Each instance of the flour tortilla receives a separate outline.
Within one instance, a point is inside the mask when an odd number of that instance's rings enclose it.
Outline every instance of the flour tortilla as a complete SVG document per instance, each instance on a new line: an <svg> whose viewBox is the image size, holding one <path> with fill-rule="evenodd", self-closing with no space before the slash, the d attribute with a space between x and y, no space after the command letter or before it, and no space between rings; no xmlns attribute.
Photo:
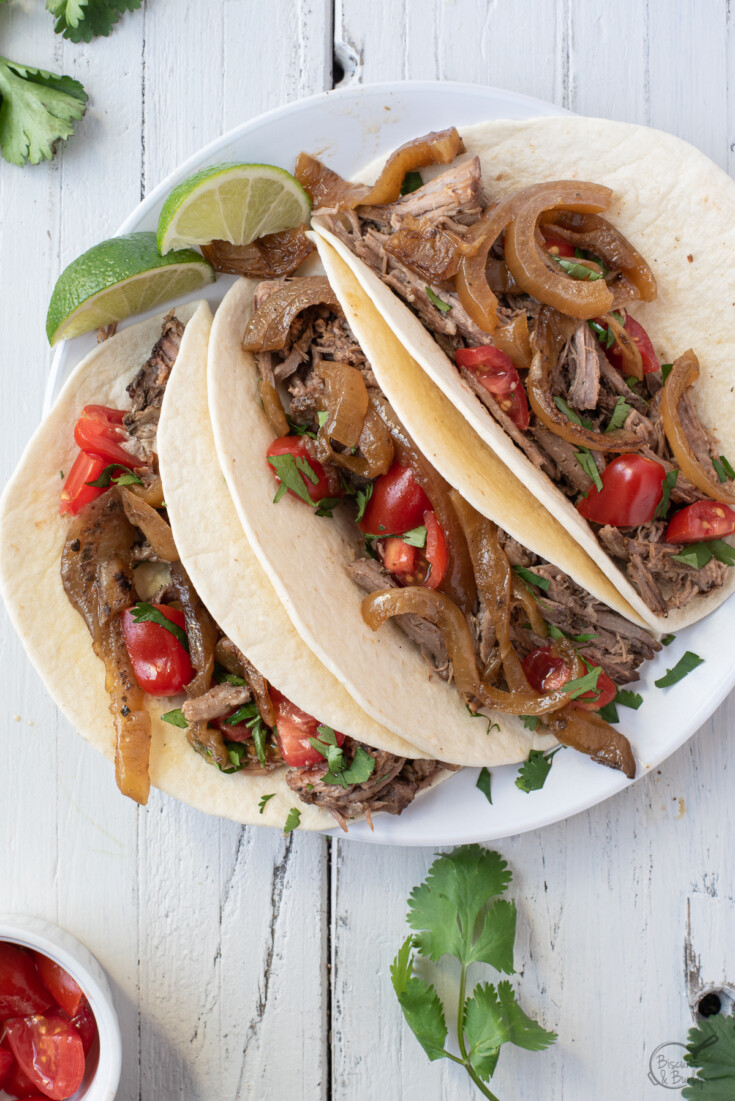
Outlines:
<svg viewBox="0 0 735 1101"><path fill-rule="evenodd" d="M53 408L31 440L0 501L0 589L12 621L50 694L72 725L112 762L115 751L115 738L104 682L104 665L94 654L86 627L65 596L60 577L60 557L69 520L59 517L60 469L68 473L77 451L73 438L73 426L84 404L102 403L116 408L128 405L125 389L161 335L161 316L127 328L91 352L73 372ZM160 720L160 715L181 703L181 699L149 699L153 730L150 768L151 782L162 790L203 811L246 823L283 827L290 808L297 805L301 813L300 828L321 829L335 826L330 814L304 804L288 789L282 772L268 775L223 774L193 751L182 730ZM178 307L177 316L187 324L177 364L187 366L188 356L201 356L211 322L208 304L201 302ZM184 429L193 447L199 449L199 434L208 423L205 412L189 418ZM233 530L230 546L234 557L240 554L241 533ZM275 793L260 816L257 806L261 795ZM262 601L262 587L253 593L253 603ZM279 645L276 631L272 641L274 651ZM177 511L179 502L166 501Z"/></svg>
<svg viewBox="0 0 735 1101"><path fill-rule="evenodd" d="M518 717L494 714L492 731L487 721L470 715L455 688L438 678L422 657L419 648L391 622L372 633L361 616L363 594L344 569L355 558L359 540L353 520L337 511L332 519L320 517L289 493L275 506L273 502L275 483L264 456L274 434L258 401L256 358L242 349L242 335L252 311L254 280L240 280L229 292L216 315L211 335L208 367L210 411L221 465L248 539L300 636L318 658L344 685L363 710L380 723L437 759L468 765L496 765L526 760L530 748L546 748L555 743L552 737L529 732ZM361 295L362 307L371 324L379 324L370 301ZM334 289L341 299L342 286L335 282Z"/></svg>
<svg viewBox="0 0 735 1101"><path fill-rule="evenodd" d="M612 187L615 200L605 216L629 238L651 265L658 284L658 299L651 303L634 303L634 315L646 327L661 361L672 361L691 346L699 356L701 374L691 393L702 422L716 433L724 455L735 456L735 397L731 375L731 337L735 316L735 183L703 154L676 137L644 127L601 119L558 117L524 121L497 121L460 128L467 151L460 160L479 155L486 192L498 200L526 185L554 179L584 179ZM534 529L531 512L526 525L514 531L503 515L502 502L489 503L481 510L623 614L648 624L657 632L676 631L715 610L735 589L735 569L729 571L724 587L662 617L653 613L603 548L583 517L546 475L536 469L489 414L426 329L402 301L342 244L317 224L314 228L335 247L411 354L479 436L549 510L614 583L619 595L612 601L597 588L592 574L587 581L575 572L571 559L555 557ZM456 466L457 439L439 422L409 426L425 451L443 455L437 467ZM460 471L452 482L480 509L470 491L469 478ZM385 158L366 167L360 178L374 180ZM389 397L395 372L381 380ZM442 170L438 168L421 173L427 178Z"/></svg>

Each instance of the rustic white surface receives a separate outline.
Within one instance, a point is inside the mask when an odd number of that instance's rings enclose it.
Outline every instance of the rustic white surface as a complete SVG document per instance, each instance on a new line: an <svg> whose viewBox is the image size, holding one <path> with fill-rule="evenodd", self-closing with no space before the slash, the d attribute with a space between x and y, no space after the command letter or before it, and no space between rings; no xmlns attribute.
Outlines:
<svg viewBox="0 0 735 1101"><path fill-rule="evenodd" d="M463 1100L476 1096L460 1069L428 1063L402 1021L389 982L388 965L405 934L405 898L433 859L429 850L394 850L296 835L290 839L208 818L155 793L146 812L118 798L110 770L58 717L4 618L0 634L1 737L0 774L0 893L4 909L42 914L68 927L92 948L111 976L123 1030L124 1066L119 1101L232 1101L236 1098ZM735 39L727 0L524 0L148 0L106 39L75 47L54 37L42 0L14 0L0 9L0 50L14 59L79 76L93 98L77 136L52 164L21 170L0 162L0 304L3 417L0 458L6 478L39 415L49 356L43 329L45 305L60 267L115 228L150 186L221 131L270 107L331 86L334 46L348 81L433 78L489 83L541 97L578 111L656 125L691 140L725 168L735 169L730 77ZM517 954L522 1002L561 1037L546 1054L502 1053L493 1087L499 1097L573 1101L661 1101L670 1095L648 1080L649 1059L660 1043L684 1040L699 991L735 980L732 932L735 868L728 843L735 829L732 788L734 703L732 696L697 736L656 773L608 803L560 825L497 845L513 866L520 914Z"/></svg>

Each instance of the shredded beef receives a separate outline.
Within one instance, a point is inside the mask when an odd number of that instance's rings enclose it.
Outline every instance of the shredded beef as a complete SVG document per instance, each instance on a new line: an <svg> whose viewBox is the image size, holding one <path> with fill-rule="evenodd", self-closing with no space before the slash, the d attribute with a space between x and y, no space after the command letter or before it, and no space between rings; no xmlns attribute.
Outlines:
<svg viewBox="0 0 735 1101"><path fill-rule="evenodd" d="M184 702L181 709L188 722L206 722L223 716L234 709L241 706L250 701L251 695L249 688L226 683L215 685L202 695Z"/></svg>
<svg viewBox="0 0 735 1101"><path fill-rule="evenodd" d="M601 355L599 343L587 324L583 323L577 327L567 346L565 352L574 375L568 394L569 405L581 410L591 410L597 407L600 385L600 362Z"/></svg>
<svg viewBox="0 0 735 1101"><path fill-rule="evenodd" d="M382 206L364 206L360 208L360 217L364 220L399 229L408 217L416 219L420 218L428 225L435 225L447 219L474 219L481 213L483 201L480 162L478 156L467 161L454 165L415 191L398 199L394 203Z"/></svg>
<svg viewBox="0 0 735 1101"><path fill-rule="evenodd" d="M451 680L451 666L441 630L420 616L412 614L405 614L394 617L393 622L420 647L424 657L442 679ZM369 593L398 587L397 583L390 573L375 559L367 558L359 558L346 566L348 574L359 587Z"/></svg>
<svg viewBox="0 0 735 1101"><path fill-rule="evenodd" d="M172 310L164 319L161 336L154 347L151 355L127 388L131 401L131 410L124 415L123 424L132 439L126 448L134 457L146 459L149 453L156 434L165 387L179 350L185 327Z"/></svg>
<svg viewBox="0 0 735 1101"><path fill-rule="evenodd" d="M587 493L593 484L592 480L580 464L577 458L578 449L573 445L555 434L540 424L535 424L530 430L531 435L545 454L556 463L554 481L562 483L568 494Z"/></svg>
<svg viewBox="0 0 735 1101"><path fill-rule="evenodd" d="M533 464L553 478L556 472L555 466L549 459L535 444L529 433L521 431L507 414L503 411L498 403L480 382L474 373L464 368L460 368L460 374L490 413L506 432L523 451Z"/></svg>
<svg viewBox="0 0 735 1101"><path fill-rule="evenodd" d="M321 781L327 770L326 763L307 769L294 769L286 773L286 782L304 803L318 806L330 812L345 832L348 820L363 814L372 826L372 815L380 811L396 815L401 813L413 800L418 792L427 786L444 767L454 770L455 766L445 766L434 760L410 760L347 738L343 746L344 759L350 764L359 745L376 763L370 778L364 783L345 787L335 784L326 784Z"/></svg>

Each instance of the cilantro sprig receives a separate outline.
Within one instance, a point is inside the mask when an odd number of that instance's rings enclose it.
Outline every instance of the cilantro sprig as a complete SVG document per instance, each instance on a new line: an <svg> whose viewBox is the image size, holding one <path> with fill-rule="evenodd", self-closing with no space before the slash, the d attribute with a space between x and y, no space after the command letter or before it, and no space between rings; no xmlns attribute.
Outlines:
<svg viewBox="0 0 735 1101"><path fill-rule="evenodd" d="M98 488L107 488L112 484L120 486L135 484L143 485L142 480L132 471L121 463L112 463L106 466L97 479L85 483L86 485Z"/></svg>
<svg viewBox="0 0 735 1101"><path fill-rule="evenodd" d="M699 1026L689 1029L686 1054L683 1059L689 1066L696 1069L696 1076L690 1077L681 1094L685 1101L730 1101L735 1094L735 1017L718 1014L700 1021Z"/></svg>
<svg viewBox="0 0 735 1101"><path fill-rule="evenodd" d="M449 312L453 306L442 299L427 285L425 288L426 293L430 301L440 312L445 313Z"/></svg>
<svg viewBox="0 0 735 1101"><path fill-rule="evenodd" d="M81 83L72 78L18 63L0 56L0 151L6 160L18 166L52 159L57 143L65 140L73 134L75 124L85 113L88 97Z"/></svg>
<svg viewBox="0 0 735 1101"><path fill-rule="evenodd" d="M344 757L343 749L338 745L335 732L331 727L322 724L317 727L318 738L310 737L309 742L327 762L329 770L320 778L323 783L345 787L366 782L373 773L376 760L361 747L357 745L352 762L348 765Z"/></svg>
<svg viewBox="0 0 735 1101"><path fill-rule="evenodd" d="M135 623L152 622L162 627L175 637L188 653L189 645L186 633L178 624L169 619L155 606L145 602L140 602L130 609Z"/></svg>
<svg viewBox="0 0 735 1101"><path fill-rule="evenodd" d="M504 974L515 974L513 954L516 930L516 909L513 901L502 898L513 876L499 853L488 851L475 844L461 847L438 857L430 867L426 880L411 892L407 922L415 932L407 937L391 965L392 984L407 1023L431 1061L446 1058L464 1067L482 1096L492 1101L499 1101L485 1084L494 1075L502 1045L508 1043L530 1051L543 1051L558 1038L522 1011L509 980L478 984L467 997L468 967L481 962ZM444 1007L433 985L414 974L414 953L435 962L445 955L453 956L461 965L457 1012L457 1056L445 1048L448 1034Z"/></svg>
<svg viewBox="0 0 735 1101"><path fill-rule="evenodd" d="M121 17L124 12L139 9L143 0L46 0L46 7L55 19L54 32L75 43L88 42L95 36L109 36L115 24Z"/></svg>
<svg viewBox="0 0 735 1101"><path fill-rule="evenodd" d="M552 765L554 757L563 746L558 746L547 755L541 750L531 749L527 761L521 766L518 776L515 781L515 785L522 791L526 793L542 789L545 783ZM525 718L536 719L536 724L528 729L536 729L538 722L538 716L523 717L526 726Z"/></svg>

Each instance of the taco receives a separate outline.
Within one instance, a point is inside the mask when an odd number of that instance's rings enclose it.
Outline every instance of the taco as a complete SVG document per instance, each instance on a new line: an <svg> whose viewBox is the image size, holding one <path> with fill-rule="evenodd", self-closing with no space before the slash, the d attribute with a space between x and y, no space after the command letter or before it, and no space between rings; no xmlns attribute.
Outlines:
<svg viewBox="0 0 735 1101"><path fill-rule="evenodd" d="M628 741L598 714L616 695L616 687L638 679L640 665L660 648L648 632L594 598L577 582L581 575L612 599L617 591L565 531L486 447L469 456L478 484L488 483L517 526L536 527L554 556L573 562L577 581L481 515L444 480L401 423L376 380L405 366L431 389L416 388L416 418L430 422L444 415L443 401L382 319L345 264L323 241L318 246L327 275L285 280L241 280L229 291L214 320L209 353L209 405L222 468L250 542L301 637L369 714L431 755L463 764L488 765L515 762L559 740L632 777L636 768Z"/></svg>
<svg viewBox="0 0 735 1101"><path fill-rule="evenodd" d="M735 530L735 439L735 401L731 390L727 318L735 293L732 261L735 185L720 170L684 141L642 127L596 119L568 117L477 125L421 138L393 154L372 186L346 183L312 157L300 156L296 172L315 200L314 225L338 250L412 355L482 439L553 513L612 580L629 607L657 631L675 631L717 607L735 588L735 552L727 539ZM422 432L447 460L457 445L440 422ZM450 166L423 179L417 167L438 163Z"/></svg>
<svg viewBox="0 0 735 1101"><path fill-rule="evenodd" d="M206 405L206 354L212 316L205 302L130 327L106 340L78 366L32 440L5 492L0 509L0 582L8 610L29 654L58 705L81 734L115 762L118 787L139 803L147 802L150 783L204 811L251 823L319 829L384 810L397 813L449 772L370 719L303 645L248 547L219 470Z"/></svg>

